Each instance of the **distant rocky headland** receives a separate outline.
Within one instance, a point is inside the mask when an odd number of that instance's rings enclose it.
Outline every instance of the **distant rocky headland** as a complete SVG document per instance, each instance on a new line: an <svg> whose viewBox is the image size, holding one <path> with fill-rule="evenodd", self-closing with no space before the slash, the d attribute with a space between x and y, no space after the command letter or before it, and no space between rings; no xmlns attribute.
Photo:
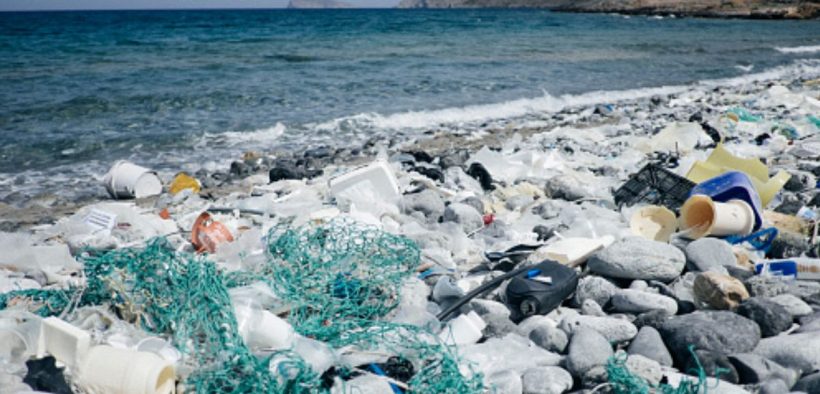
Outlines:
<svg viewBox="0 0 820 394"><path fill-rule="evenodd" d="M789 0L622 0L401 0L399 8L544 8L556 11L575 12L595 12L652 15L668 15L708 17L772 19L810 19L820 17L820 1Z"/></svg>
<svg viewBox="0 0 820 394"><path fill-rule="evenodd" d="M287 8L292 9L328 9L349 8L353 8L352 4L343 1L331 0L291 0L288 4Z"/></svg>

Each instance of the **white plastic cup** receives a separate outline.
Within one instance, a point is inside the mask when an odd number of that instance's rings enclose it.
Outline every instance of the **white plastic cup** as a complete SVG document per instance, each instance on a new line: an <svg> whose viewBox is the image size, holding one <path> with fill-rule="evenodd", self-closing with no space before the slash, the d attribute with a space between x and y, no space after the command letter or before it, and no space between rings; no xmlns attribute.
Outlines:
<svg viewBox="0 0 820 394"><path fill-rule="evenodd" d="M684 230L688 230L688 238L697 239L709 235L721 236L736 235L747 235L751 233L755 224L755 217L753 209L745 202L741 200L731 200L726 203L715 202L707 195L692 195L684 204L681 209L681 226Z"/></svg>
<svg viewBox="0 0 820 394"><path fill-rule="evenodd" d="M155 354L146 352L140 352L128 349L120 349L102 345L91 348L86 356L82 361L78 376L79 385L89 392L112 394L171 394L175 392L175 384L176 374L172 364Z"/></svg>
<svg viewBox="0 0 820 394"><path fill-rule="evenodd" d="M116 199L141 198L161 194L162 190L162 183L155 173L148 169L124 160L121 160L116 162L105 176L103 181L110 195Z"/></svg>
<svg viewBox="0 0 820 394"><path fill-rule="evenodd" d="M633 234L657 241L664 242L669 242L671 236L677 229L678 224L677 219L674 213L665 207L650 205L635 211L630 220L630 227Z"/></svg>

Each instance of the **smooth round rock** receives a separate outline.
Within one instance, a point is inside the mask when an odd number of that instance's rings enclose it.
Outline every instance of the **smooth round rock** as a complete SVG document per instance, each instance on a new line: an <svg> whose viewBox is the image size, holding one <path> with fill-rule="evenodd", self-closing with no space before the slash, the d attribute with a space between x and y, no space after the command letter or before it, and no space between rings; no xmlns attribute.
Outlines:
<svg viewBox="0 0 820 394"><path fill-rule="evenodd" d="M780 379L787 383L789 387L795 384L799 376L796 371L784 367L762 356L752 353L741 353L729 356L729 360L733 365L738 374L740 383L747 384L759 383L773 378Z"/></svg>
<svg viewBox="0 0 820 394"><path fill-rule="evenodd" d="M638 315L632 322L639 329L645 326L649 326L656 329L672 316L662 310L655 310Z"/></svg>
<svg viewBox="0 0 820 394"><path fill-rule="evenodd" d="M788 335L779 335L761 340L753 352L769 359L785 367L790 368L804 372L809 372L820 369L820 336L813 332Z"/></svg>
<svg viewBox="0 0 820 394"><path fill-rule="evenodd" d="M613 354L613 351L609 341L596 331L585 327L581 327L575 333L570 341L568 355L566 361L566 365L569 371L575 376L582 378L592 368L598 366L604 366Z"/></svg>
<svg viewBox="0 0 820 394"><path fill-rule="evenodd" d="M736 313L756 322L760 328L762 337L771 337L791 327L792 321L792 317L783 306L774 302L769 299L758 297L753 297L746 300L737 308Z"/></svg>
<svg viewBox="0 0 820 394"><path fill-rule="evenodd" d="M521 376L516 372L512 370L504 370L494 373L486 378L491 388L495 390L494 392L508 394L523 394L523 386Z"/></svg>
<svg viewBox="0 0 820 394"><path fill-rule="evenodd" d="M679 309L677 303L674 299L659 294L631 289L626 289L614 294L611 299L612 310L617 312L634 313L642 313L654 310L661 310L671 315L675 315Z"/></svg>
<svg viewBox="0 0 820 394"><path fill-rule="evenodd" d="M585 315L594 316L608 316L603 310L600 305L595 302L594 300L590 299L586 299L581 306L581 314Z"/></svg>
<svg viewBox="0 0 820 394"><path fill-rule="evenodd" d="M782 294L771 298L772 301L784 307L793 318L796 318L809 315L813 313L813 309L805 302L799 298L791 294Z"/></svg>
<svg viewBox="0 0 820 394"><path fill-rule="evenodd" d="M444 213L445 209L444 201L442 199L434 190L426 189L418 193L403 195L402 206L406 213L416 211L422 213L428 221L433 222L437 221Z"/></svg>
<svg viewBox="0 0 820 394"><path fill-rule="evenodd" d="M726 354L748 352L755 348L760 340L760 329L755 322L734 313L726 311L697 311L686 315L675 316L666 321L658 330L671 353L679 365L685 364L689 353L688 347L692 345L697 349Z"/></svg>
<svg viewBox="0 0 820 394"><path fill-rule="evenodd" d="M443 221L448 222L454 222L460 225L463 230L468 233L480 228L484 225L482 215L473 206L461 203L452 203L446 207L443 214Z"/></svg>
<svg viewBox="0 0 820 394"><path fill-rule="evenodd" d="M590 299L594 300L600 306L606 306L613 294L614 294L620 290L615 284L601 277L590 275L580 279L575 293L574 300L576 305L582 305L585 300Z"/></svg>
<svg viewBox="0 0 820 394"><path fill-rule="evenodd" d="M714 272L704 272L697 275L694 282L693 290L697 303L707 305L712 308L725 310L737 307L741 302L749 297L747 290L741 281L731 276Z"/></svg>
<svg viewBox="0 0 820 394"><path fill-rule="evenodd" d="M622 342L632 339L637 333L637 328L630 322L626 320L610 317L603 317L578 315L576 316L568 316L563 319L559 327L568 334L575 335L579 329L588 328L595 330L603 336L610 342Z"/></svg>
<svg viewBox="0 0 820 394"><path fill-rule="evenodd" d="M560 353L564 353L569 342L569 340L565 332L557 327L548 325L541 325L529 332L529 338L537 345L549 351Z"/></svg>
<svg viewBox="0 0 820 394"><path fill-rule="evenodd" d="M616 278L631 279L656 280L668 282L680 276L685 264L685 257L682 251L668 244L637 237L628 237L617 241L602 251L596 253L588 260L588 266L591 271L602 275Z"/></svg>
<svg viewBox="0 0 820 394"><path fill-rule="evenodd" d="M720 239L705 237L696 240L688 244L684 250L689 266L698 271L708 271L713 268L726 270L722 267L731 266L736 266L737 260L730 244Z"/></svg>
<svg viewBox="0 0 820 394"><path fill-rule="evenodd" d="M559 367L537 367L526 370L522 376L523 390L523 394L561 394L570 390L573 385L573 379L570 373Z"/></svg>
<svg viewBox="0 0 820 394"><path fill-rule="evenodd" d="M628 347L627 352L631 355L640 355L653 360L664 366L672 366L673 362L672 358L658 331L654 328L649 326L643 326Z"/></svg>

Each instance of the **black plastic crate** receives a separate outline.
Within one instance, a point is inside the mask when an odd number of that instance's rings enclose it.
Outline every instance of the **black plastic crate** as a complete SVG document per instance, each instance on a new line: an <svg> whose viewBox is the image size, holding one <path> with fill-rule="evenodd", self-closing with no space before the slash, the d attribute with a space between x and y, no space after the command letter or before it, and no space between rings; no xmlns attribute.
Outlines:
<svg viewBox="0 0 820 394"><path fill-rule="evenodd" d="M635 174L614 193L614 200L618 206L627 205L634 205L638 203L644 203L664 206L670 209L677 211L686 200L695 184L691 181L655 164L648 164Z"/></svg>

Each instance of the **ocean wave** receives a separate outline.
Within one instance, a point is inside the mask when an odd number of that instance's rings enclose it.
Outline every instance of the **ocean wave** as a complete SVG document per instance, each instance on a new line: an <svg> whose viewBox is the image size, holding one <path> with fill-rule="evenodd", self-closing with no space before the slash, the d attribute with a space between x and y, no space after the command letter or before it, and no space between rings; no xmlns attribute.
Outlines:
<svg viewBox="0 0 820 394"><path fill-rule="evenodd" d="M790 65L777 67L759 72L735 77L701 81L688 85L678 85L611 91L595 91L579 94L554 96L546 92L540 97L518 99L497 103L455 107L433 110L411 111L385 115L377 113L363 113L335 119L313 126L318 130L328 132L336 130L348 130L358 128L395 130L400 129L425 129L445 125L469 124L515 118L538 113L554 113L570 107L586 106L647 98L658 95L668 95L682 92L694 86L714 87L719 86L734 86L777 79L791 75L820 76L820 59L800 60Z"/></svg>
<svg viewBox="0 0 820 394"><path fill-rule="evenodd" d="M779 52L784 53L792 54L797 53L811 53L820 52L820 45L816 45L812 46L807 46L785 47L775 47L774 49Z"/></svg>

